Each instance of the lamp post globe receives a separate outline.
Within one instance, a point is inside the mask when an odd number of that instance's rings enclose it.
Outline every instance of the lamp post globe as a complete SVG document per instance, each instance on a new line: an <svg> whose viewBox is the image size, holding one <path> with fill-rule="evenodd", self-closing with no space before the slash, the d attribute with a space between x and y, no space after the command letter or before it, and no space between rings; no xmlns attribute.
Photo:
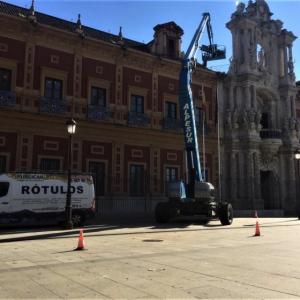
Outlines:
<svg viewBox="0 0 300 300"><path fill-rule="evenodd" d="M67 132L71 135L75 134L76 128L76 124L77 124L75 120L73 119L69 119L66 121L67 131Z"/></svg>
<svg viewBox="0 0 300 300"><path fill-rule="evenodd" d="M71 188L71 179L72 173L71 175L72 157L72 138L75 133L76 129L76 123L74 119L69 119L66 121L67 131L69 135L68 156L68 167L67 188L66 200L65 215L65 229L71 229L73 228L72 215L72 209Z"/></svg>

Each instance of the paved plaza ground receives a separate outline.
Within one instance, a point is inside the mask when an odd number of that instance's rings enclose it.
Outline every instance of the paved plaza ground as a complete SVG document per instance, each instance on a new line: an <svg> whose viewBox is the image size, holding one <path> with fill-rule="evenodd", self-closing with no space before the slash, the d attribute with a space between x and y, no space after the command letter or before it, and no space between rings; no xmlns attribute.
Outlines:
<svg viewBox="0 0 300 300"><path fill-rule="evenodd" d="M152 220L135 222L131 220L124 222L115 222L104 221L84 228L84 238L87 250L83 251L72 251L77 246L79 230L66 231L55 228L2 229L0 237L0 299L69 299L74 298L91 299L96 298L107 299L139 299L144 298L177 299L231 299L300 298L300 220L293 218L265 218L259 220L261 236L253 238L256 218L235 219L232 226L221 226L217 220L205 225L183 221L173 222L165 226L157 226Z"/></svg>

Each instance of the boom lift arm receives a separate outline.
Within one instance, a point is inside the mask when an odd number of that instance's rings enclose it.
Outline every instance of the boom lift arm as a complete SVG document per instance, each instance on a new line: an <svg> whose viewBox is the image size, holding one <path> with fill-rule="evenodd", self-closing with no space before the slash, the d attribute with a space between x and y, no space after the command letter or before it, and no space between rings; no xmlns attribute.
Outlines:
<svg viewBox="0 0 300 300"><path fill-rule="evenodd" d="M213 216L218 215L222 225L230 225L232 221L232 209L231 204L219 202L217 205L214 196L214 188L212 184L203 181L201 169L198 144L191 84L192 82L192 74L197 65L196 60L196 56L199 49L203 51L202 58L205 66L208 60L225 59L225 49L213 44L213 35L211 26L209 13L204 13L201 21L196 31L185 55L182 61L182 64L179 81L180 86L179 97L180 113L182 125L184 133L186 156L187 160L188 176L187 184L183 181L175 182L170 182L167 189L169 201L158 203L155 210L155 215L157 222L163 223L168 222L170 218L180 215L200 215L208 219ZM209 45L199 45L204 29L207 28L209 41Z"/></svg>
<svg viewBox="0 0 300 300"><path fill-rule="evenodd" d="M225 58L225 50L221 50L216 44L213 44L213 35L210 20L210 13L204 13L200 24L197 29L186 53L182 62L182 66L180 76L180 89L179 98L181 119L182 119L185 141L186 154L187 158L188 176L189 176L188 180L187 193L188 197L193 198L195 197L194 192L194 181L202 182L203 180L200 162L197 135L197 131L195 121L193 100L191 87L192 79L192 73L196 66L196 58L199 48L203 51L203 57L205 57L204 63L205 65L207 60L217 59L221 59ZM199 43L202 37L202 36L206 26L210 45L208 46L202 45L200 48Z"/></svg>

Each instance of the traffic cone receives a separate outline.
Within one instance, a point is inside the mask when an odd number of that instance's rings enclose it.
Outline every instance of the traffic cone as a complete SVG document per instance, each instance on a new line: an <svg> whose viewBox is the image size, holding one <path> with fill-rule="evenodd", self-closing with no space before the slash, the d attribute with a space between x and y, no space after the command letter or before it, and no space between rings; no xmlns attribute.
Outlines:
<svg viewBox="0 0 300 300"><path fill-rule="evenodd" d="M78 245L76 249L74 250L85 250L85 245L83 233L83 229L80 229L80 233L78 241Z"/></svg>
<svg viewBox="0 0 300 300"><path fill-rule="evenodd" d="M255 232L254 236L260 236L260 228L258 220L257 219L255 228Z"/></svg>

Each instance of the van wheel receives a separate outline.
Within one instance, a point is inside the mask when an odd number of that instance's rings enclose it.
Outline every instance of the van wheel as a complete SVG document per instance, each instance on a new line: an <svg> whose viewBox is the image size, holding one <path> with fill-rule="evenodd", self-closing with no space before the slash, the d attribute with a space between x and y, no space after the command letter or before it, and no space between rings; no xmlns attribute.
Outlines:
<svg viewBox="0 0 300 300"><path fill-rule="evenodd" d="M83 224L85 220L85 219L82 213L77 212L73 212L72 217L73 226L75 227L79 227L79 226L83 225Z"/></svg>

